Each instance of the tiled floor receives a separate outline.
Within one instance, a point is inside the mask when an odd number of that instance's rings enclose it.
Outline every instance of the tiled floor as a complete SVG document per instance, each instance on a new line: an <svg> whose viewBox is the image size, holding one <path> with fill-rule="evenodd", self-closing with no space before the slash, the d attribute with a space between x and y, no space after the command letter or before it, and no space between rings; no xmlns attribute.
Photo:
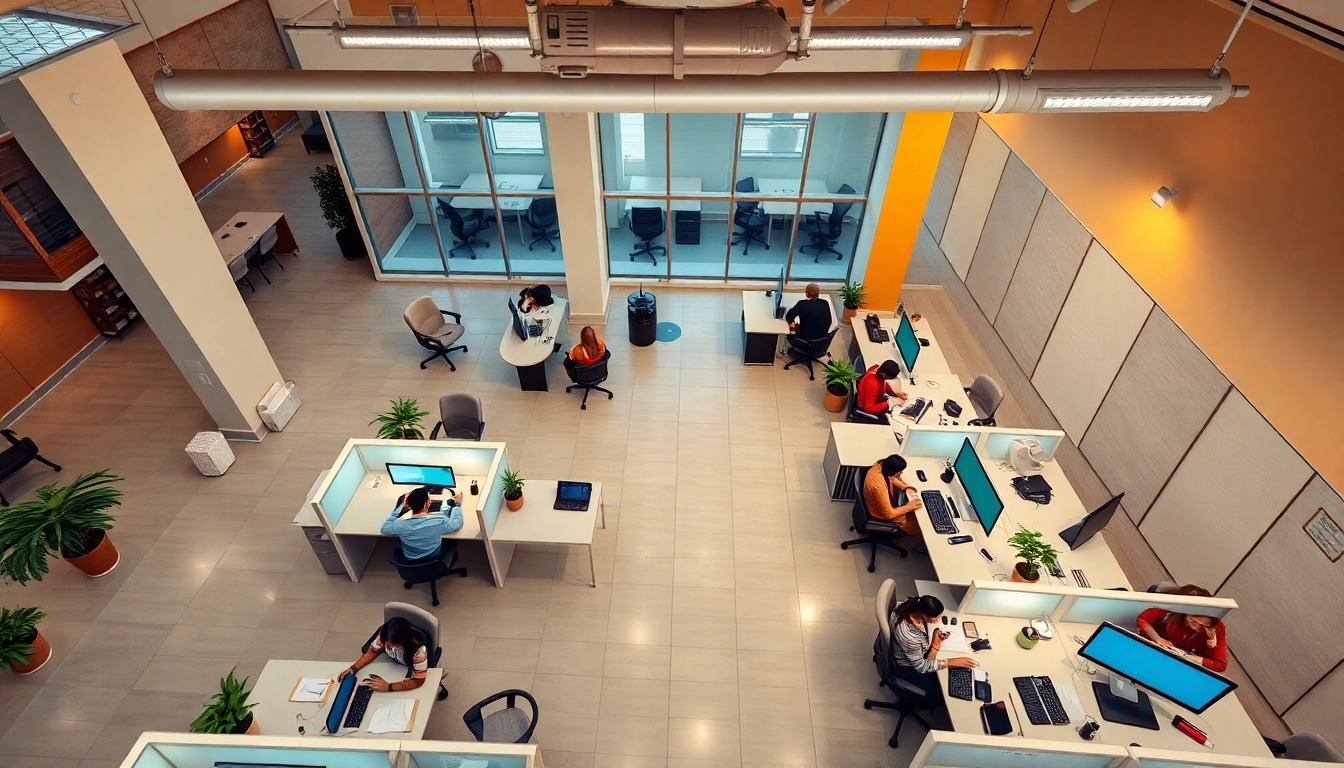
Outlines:
<svg viewBox="0 0 1344 768"><path fill-rule="evenodd" d="M827 502L820 466L831 415L821 408L822 386L799 371L741 366L740 293L658 288L660 319L682 325L679 342L631 348L623 319L625 290L613 290L610 327L612 400L598 399L580 412L577 393L522 393L496 349L505 321L502 285L413 285L375 283L367 263L342 261L321 221L305 175L324 158L304 156L293 133L265 160L254 161L201 205L212 226L239 210L286 210L304 252L244 296L284 375L297 381L304 404L289 427L257 444L232 444L239 460L223 478L202 478L182 450L193 434L213 425L147 326L105 346L15 426L67 469L58 476L35 464L5 486L22 497L40 484L108 466L124 477L125 502L112 535L123 556L114 573L92 581L59 561L42 583L0 586L2 604L40 605L56 656L32 677L0 676L0 763L8 768L116 765L142 729L183 730L230 667L254 679L268 658L354 659L389 599L429 604L426 590L407 591L378 554L359 584L324 574L291 521L313 479L348 437L372 435L368 420L394 396L416 397L431 410L438 394L467 390L485 401L487 439L506 441L526 477L570 476L607 482L608 529L597 535L598 589L587 586L588 562L582 551L528 551L515 557L507 589L492 587L479 549L463 547L470 577L445 581L440 608L450 698L432 709L428 738L466 738L460 715L483 696L513 686L534 692L542 709L536 738L553 766L772 765L906 766L923 735L911 725L899 751L886 747L893 716L861 708L864 697L882 697L870 656L874 627L871 598L882 578L895 577L902 592L933 573L926 559L879 553L877 574L865 573L863 553L838 549L849 525L849 507ZM425 292L465 315L469 353L458 356L455 374L439 363L420 371L421 352L400 321L404 305ZM954 368L962 359L950 337L943 343ZM936 291L928 291L925 314L937 313ZM557 360L550 381L564 379Z"/></svg>

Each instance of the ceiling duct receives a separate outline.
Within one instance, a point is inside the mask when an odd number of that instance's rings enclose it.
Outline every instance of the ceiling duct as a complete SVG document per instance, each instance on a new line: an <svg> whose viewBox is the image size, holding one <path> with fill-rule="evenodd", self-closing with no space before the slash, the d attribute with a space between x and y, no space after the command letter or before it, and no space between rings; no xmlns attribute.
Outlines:
<svg viewBox="0 0 1344 768"><path fill-rule="evenodd" d="M855 77L849 73L778 73L762 76L667 77L594 75L583 79L558 79L543 73L495 73L420 71L286 70L178 70L172 78L157 74L153 83L159 101L173 110L263 110L541 112L635 112L726 113L749 112L975 112L1020 113L1206 111L1250 92L1248 87L1234 85L1227 71L1212 79L1206 70L1088 70L1038 71L1026 81L1019 70L884 72Z"/></svg>

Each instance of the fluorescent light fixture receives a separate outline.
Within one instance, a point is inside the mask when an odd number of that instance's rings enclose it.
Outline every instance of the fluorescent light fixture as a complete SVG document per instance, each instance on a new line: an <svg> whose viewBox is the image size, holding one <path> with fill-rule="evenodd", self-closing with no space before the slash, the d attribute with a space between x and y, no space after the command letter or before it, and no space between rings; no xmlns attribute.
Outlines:
<svg viewBox="0 0 1344 768"><path fill-rule="evenodd" d="M1150 199L1158 208L1162 208L1176 196L1179 194L1179 190L1175 188L1170 188L1162 186L1152 195Z"/></svg>
<svg viewBox="0 0 1344 768"><path fill-rule="evenodd" d="M342 28L333 24L333 35L342 49L412 49L475 50L480 46L501 50L531 50L527 28L500 28L488 29L478 38L471 28L453 27L423 27L417 28L395 27L386 28L370 27L352 27Z"/></svg>
<svg viewBox="0 0 1344 768"><path fill-rule="evenodd" d="M947 35L918 37L888 34L881 36L861 37L855 36L824 38L813 37L809 43L809 47L815 50L838 49L960 49L966 45L970 36Z"/></svg>
<svg viewBox="0 0 1344 768"><path fill-rule="evenodd" d="M1062 90L1043 88L1038 91L1038 111L1062 113L1068 112L1181 111L1206 111L1212 107L1216 96L1221 96L1221 89L1215 84L1200 92L1193 92L1189 89L1176 89L1157 87L1152 89L1099 87L1094 89L1076 89Z"/></svg>

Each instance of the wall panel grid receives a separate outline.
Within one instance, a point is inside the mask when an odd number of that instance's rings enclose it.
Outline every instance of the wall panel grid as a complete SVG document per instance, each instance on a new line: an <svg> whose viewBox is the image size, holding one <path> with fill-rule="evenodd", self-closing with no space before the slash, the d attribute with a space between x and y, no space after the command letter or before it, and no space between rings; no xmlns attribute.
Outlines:
<svg viewBox="0 0 1344 768"><path fill-rule="evenodd" d="M977 126L940 242L940 247L961 280L965 279L1009 155L1009 148L982 120Z"/></svg>
<svg viewBox="0 0 1344 768"><path fill-rule="evenodd" d="M923 220L936 241L941 239L972 141L980 121L976 113L955 113L931 189L923 216Z"/></svg>
<svg viewBox="0 0 1344 768"><path fill-rule="evenodd" d="M1042 183L1015 154L1009 154L965 281L967 287L991 323L995 321L1044 197L1045 189Z"/></svg>

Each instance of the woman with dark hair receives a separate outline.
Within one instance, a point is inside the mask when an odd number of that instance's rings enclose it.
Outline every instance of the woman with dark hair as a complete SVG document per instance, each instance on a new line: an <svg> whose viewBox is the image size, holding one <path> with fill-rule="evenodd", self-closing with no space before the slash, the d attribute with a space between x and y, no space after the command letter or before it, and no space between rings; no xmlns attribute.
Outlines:
<svg viewBox="0 0 1344 768"><path fill-rule="evenodd" d="M545 284L540 284L535 286L526 287L520 291L518 304L521 311L526 313L535 308L549 306L554 303L551 287Z"/></svg>
<svg viewBox="0 0 1344 768"><path fill-rule="evenodd" d="M892 387L891 382L897 380L899 373L899 365L893 360L888 360L879 365L870 366L860 378L856 388L856 407L865 413L881 417L885 424L888 410L888 397L893 397L901 403L905 402L908 396Z"/></svg>
<svg viewBox="0 0 1344 768"><path fill-rule="evenodd" d="M404 617L394 617L385 623L367 651L348 668L342 671L337 678L338 683L347 675L356 673L385 653L394 661L410 668L413 673L408 678L390 683L377 675L371 675L362 682L376 692L387 691L403 691L415 689L424 684L428 667L428 651L411 625Z"/></svg>
<svg viewBox="0 0 1344 768"><path fill-rule="evenodd" d="M1198 657L1204 667L1215 672L1224 672L1227 667L1225 628L1220 619L1210 616L1185 614L1154 607L1140 613L1136 621L1137 628L1141 634L1161 646L1178 650L1184 653ZM1169 591L1169 593L1201 597L1211 597L1207 589L1193 585L1186 585Z"/></svg>
<svg viewBox="0 0 1344 768"><path fill-rule="evenodd" d="M922 501L916 488L904 482L901 475L908 462L898 454L892 454L871 466L866 474L863 487L864 502L869 515L873 519L896 524L911 540L911 544L917 546L922 542L919 526L913 512L922 507Z"/></svg>
<svg viewBox="0 0 1344 768"><path fill-rule="evenodd" d="M941 644L950 634L935 628L944 611L944 605L935 597L925 595L908 599L894 608L889 621L892 640L892 652L898 675L926 691L925 700L931 707L943 704L942 687L936 675L936 671L952 667L977 668L979 663L968 657L957 657L949 659L937 659Z"/></svg>

